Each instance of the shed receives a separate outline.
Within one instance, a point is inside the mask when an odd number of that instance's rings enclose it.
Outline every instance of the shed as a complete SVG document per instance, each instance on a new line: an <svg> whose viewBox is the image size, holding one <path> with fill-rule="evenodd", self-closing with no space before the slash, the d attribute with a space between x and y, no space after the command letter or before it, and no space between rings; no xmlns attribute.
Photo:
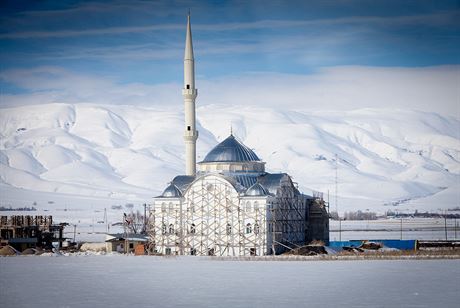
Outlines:
<svg viewBox="0 0 460 308"><path fill-rule="evenodd" d="M129 234L121 233L116 234L107 234L105 242L106 244L106 251L109 252L130 253L134 252L137 246L146 244L148 241L147 235L139 234L127 233Z"/></svg>

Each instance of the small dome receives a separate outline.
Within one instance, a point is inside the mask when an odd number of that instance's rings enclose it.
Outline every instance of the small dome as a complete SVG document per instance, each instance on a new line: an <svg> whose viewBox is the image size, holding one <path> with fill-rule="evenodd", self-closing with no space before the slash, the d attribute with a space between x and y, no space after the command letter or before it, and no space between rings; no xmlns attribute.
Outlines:
<svg viewBox="0 0 460 308"><path fill-rule="evenodd" d="M182 197L182 194L180 190L175 185L171 183L163 192L161 196L162 197L168 197L177 198Z"/></svg>
<svg viewBox="0 0 460 308"><path fill-rule="evenodd" d="M260 184L258 183L256 183L247 189L247 190L245 194L247 196L265 196L269 194L267 190Z"/></svg>
<svg viewBox="0 0 460 308"><path fill-rule="evenodd" d="M213 148L206 156L202 162L204 163L211 162L235 162L256 161L260 161L257 155L249 148L243 144L238 141L232 134L230 136Z"/></svg>

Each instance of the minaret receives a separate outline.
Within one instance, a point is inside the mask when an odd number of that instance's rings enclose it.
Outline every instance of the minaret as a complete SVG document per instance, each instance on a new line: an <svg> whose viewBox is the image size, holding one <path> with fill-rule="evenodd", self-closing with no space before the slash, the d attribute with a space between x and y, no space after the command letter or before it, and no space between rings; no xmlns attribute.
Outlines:
<svg viewBox="0 0 460 308"><path fill-rule="evenodd" d="M190 20L190 12L187 18L187 26L184 61L184 87L182 91L182 94L184 98L185 116L185 130L184 135L186 163L186 175L195 176L196 172L196 141L198 137L198 131L196 130L195 119L195 100L197 96L197 89L195 89L194 58L193 53L192 38Z"/></svg>

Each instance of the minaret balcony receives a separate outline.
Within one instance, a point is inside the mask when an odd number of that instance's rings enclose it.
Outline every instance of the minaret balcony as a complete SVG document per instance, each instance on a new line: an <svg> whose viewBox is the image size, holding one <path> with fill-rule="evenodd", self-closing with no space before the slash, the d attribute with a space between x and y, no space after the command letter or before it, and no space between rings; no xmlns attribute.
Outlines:
<svg viewBox="0 0 460 308"><path fill-rule="evenodd" d="M184 134L184 140L189 142L196 141L199 135L197 130L193 131L195 132L191 131L185 131Z"/></svg>
<svg viewBox="0 0 460 308"><path fill-rule="evenodd" d="M183 95L185 99L195 99L198 94L198 93L197 89L182 89L182 95Z"/></svg>

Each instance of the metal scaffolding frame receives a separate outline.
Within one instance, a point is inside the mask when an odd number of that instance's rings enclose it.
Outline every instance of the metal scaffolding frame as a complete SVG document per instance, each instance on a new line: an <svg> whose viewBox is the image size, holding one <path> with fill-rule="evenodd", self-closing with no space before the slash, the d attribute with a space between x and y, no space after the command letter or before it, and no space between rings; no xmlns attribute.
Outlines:
<svg viewBox="0 0 460 308"><path fill-rule="evenodd" d="M303 195L298 193L289 177L280 183L276 195L258 196L250 196L240 195L234 185L223 177L216 174L209 174L194 181L186 190L184 196L179 198L163 197L156 198L150 212L149 225L149 231L151 252L159 254L234 256L242 256L278 254L305 244L308 237L308 212L310 199Z"/></svg>

